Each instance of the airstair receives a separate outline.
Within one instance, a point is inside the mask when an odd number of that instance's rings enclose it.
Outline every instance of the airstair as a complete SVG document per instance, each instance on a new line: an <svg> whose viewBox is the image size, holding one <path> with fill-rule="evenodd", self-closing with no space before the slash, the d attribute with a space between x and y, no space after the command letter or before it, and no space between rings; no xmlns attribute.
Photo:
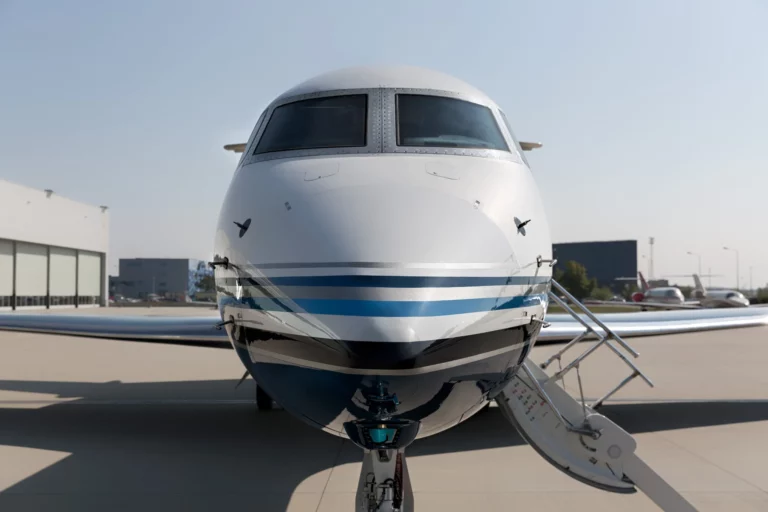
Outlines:
<svg viewBox="0 0 768 512"><path fill-rule="evenodd" d="M629 357L637 358L639 354L558 283L552 279L552 288L549 293L550 298L581 324L585 329L540 366L526 359L521 368L496 398L502 412L529 444L546 460L569 476L591 486L607 491L619 493L633 493L640 489L663 510L677 512L696 511L689 503L635 454L636 443L632 436L595 409L638 376L650 386L652 382L633 362ZM630 370L630 374L600 398L589 405L584 397L580 370L581 364L603 346L612 351ZM564 355L591 334L598 340L564 366ZM579 393L578 400L565 391L564 377L571 372L575 372ZM546 370L556 361L559 368L550 375ZM581 315L574 308L581 310Z"/></svg>
<svg viewBox="0 0 768 512"><path fill-rule="evenodd" d="M633 493L640 489L663 510L669 512L695 512L695 508L635 454L636 443L633 437L609 419L596 411L600 405L634 379L639 377L652 387L652 381L630 360L640 355L558 283L553 280L549 297L582 324L584 330L541 365L537 365L527 358L516 373L494 396L502 412L527 442L547 461L572 478L602 490L618 493ZM378 419L370 422L344 424L351 441L363 448L364 456L356 498L356 512L411 512L414 508L414 498L405 457L405 449L417 436L413 425L401 425L392 419L389 403L397 399L383 393L371 400L378 408ZM598 400L588 404L583 392L580 369L582 363L603 346L612 351L630 370L630 374ZM598 340L564 366L564 355L589 336ZM580 398L573 398L564 388L564 377L570 372L575 372ZM558 370L550 375L546 371L557 360Z"/></svg>

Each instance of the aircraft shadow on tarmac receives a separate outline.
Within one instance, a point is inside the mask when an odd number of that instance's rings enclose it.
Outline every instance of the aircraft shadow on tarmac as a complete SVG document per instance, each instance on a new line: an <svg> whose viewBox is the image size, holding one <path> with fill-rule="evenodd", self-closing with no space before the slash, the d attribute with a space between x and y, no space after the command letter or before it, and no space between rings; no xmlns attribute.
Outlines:
<svg viewBox="0 0 768 512"><path fill-rule="evenodd" d="M285 510L293 493L322 491L328 476L305 480L336 465L361 462L361 453L349 443L308 426L281 410L256 412L254 405L244 400L254 396L252 380L243 384L230 403L221 397L231 396L236 380L147 383L79 383L0 380L0 390L52 394L63 398L79 397L73 401L31 409L9 408L0 403L0 444L72 453L67 457L0 492L0 510L190 510ZM601 411L632 434L675 429L768 420L768 400L746 401L607 404ZM496 408L486 410L453 429L416 442L409 449L409 457L521 445L525 443ZM350 482L350 492L357 482Z"/></svg>

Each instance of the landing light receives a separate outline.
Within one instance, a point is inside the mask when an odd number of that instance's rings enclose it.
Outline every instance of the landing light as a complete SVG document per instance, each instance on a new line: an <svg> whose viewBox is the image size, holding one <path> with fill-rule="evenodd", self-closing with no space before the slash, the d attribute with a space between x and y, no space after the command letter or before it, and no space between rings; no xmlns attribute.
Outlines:
<svg viewBox="0 0 768 512"><path fill-rule="evenodd" d="M390 449L398 449L407 447L414 441L419 431L420 423L415 421L409 420L389 419L391 420L357 420L344 423L345 430L350 440L359 447L367 450Z"/></svg>
<svg viewBox="0 0 768 512"><path fill-rule="evenodd" d="M393 441L396 433L396 429L386 428L376 428L369 431L371 439L374 443L380 444Z"/></svg>

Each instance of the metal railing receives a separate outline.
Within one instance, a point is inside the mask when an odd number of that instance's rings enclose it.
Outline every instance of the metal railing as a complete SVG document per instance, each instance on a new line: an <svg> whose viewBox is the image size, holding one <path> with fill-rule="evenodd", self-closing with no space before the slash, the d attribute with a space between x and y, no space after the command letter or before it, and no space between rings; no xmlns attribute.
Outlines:
<svg viewBox="0 0 768 512"><path fill-rule="evenodd" d="M543 363L539 366L544 370L553 362L557 360L561 368L543 383L559 380L564 383L563 377L572 370L576 369L581 397L582 407L586 408L586 402L584 398L579 371L580 364L600 347L605 345L619 357L625 364L631 368L632 373L598 400L589 405L590 409L595 409L639 375L650 387L654 386L651 380L633 363L629 357L615 345L618 344L636 359L640 354L601 321L584 305L553 279L552 288L549 292L550 298L561 307L586 329L579 334ZM562 355L591 334L599 340L568 364L562 368ZM568 302L582 311L584 315L599 328L596 329L568 304ZM559 295L563 296L566 300L562 299Z"/></svg>

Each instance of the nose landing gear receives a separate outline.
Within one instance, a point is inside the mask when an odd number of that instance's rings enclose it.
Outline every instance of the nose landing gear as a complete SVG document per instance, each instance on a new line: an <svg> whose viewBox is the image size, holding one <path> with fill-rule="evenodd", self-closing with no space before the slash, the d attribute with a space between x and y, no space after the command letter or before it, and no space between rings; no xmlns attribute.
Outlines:
<svg viewBox="0 0 768 512"><path fill-rule="evenodd" d="M227 328L232 340L238 356L246 367L249 368L252 361L248 350L253 340L248 338L245 330L235 320L234 316L230 316L229 320L222 322L219 326ZM275 404L271 397L254 379L256 386L256 403L258 411L272 410ZM240 386L247 378L250 374L250 370L247 369L238 383L237 382L236 388Z"/></svg>
<svg viewBox="0 0 768 512"><path fill-rule="evenodd" d="M257 410L261 411L264 410L272 410L274 406L273 399L265 392L261 386L260 387L257 382L256 387L256 398Z"/></svg>
<svg viewBox="0 0 768 512"><path fill-rule="evenodd" d="M257 410L272 410L274 407L274 402L270 395L260 386L256 382L256 398ZM246 370L246 371L235 387L236 389L250 376L250 372Z"/></svg>

